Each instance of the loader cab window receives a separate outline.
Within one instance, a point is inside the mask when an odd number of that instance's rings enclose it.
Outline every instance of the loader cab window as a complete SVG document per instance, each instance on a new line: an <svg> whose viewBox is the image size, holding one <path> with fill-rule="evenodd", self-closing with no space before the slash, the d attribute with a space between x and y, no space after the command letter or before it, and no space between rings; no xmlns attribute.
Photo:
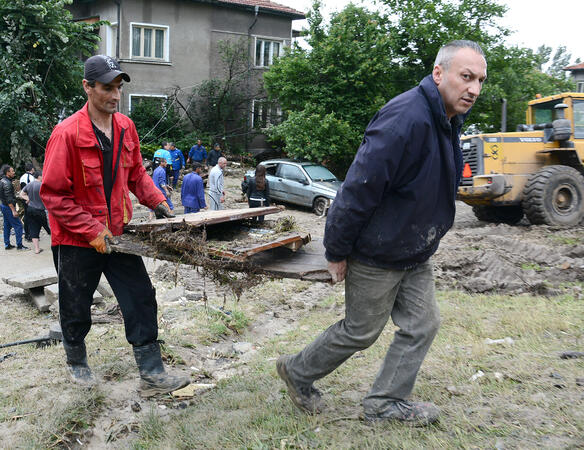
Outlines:
<svg viewBox="0 0 584 450"><path fill-rule="evenodd" d="M533 106L534 112L535 124L540 124L551 123L555 120L554 113L554 108L556 104L563 103L561 99L555 101L538 104Z"/></svg>
<svg viewBox="0 0 584 450"><path fill-rule="evenodd" d="M574 138L579 139L584 139L584 100L573 100L573 105L574 127Z"/></svg>

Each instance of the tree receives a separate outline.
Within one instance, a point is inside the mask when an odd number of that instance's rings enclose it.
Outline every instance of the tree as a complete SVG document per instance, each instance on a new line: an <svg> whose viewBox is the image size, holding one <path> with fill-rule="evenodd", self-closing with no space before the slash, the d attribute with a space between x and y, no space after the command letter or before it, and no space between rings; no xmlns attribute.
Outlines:
<svg viewBox="0 0 584 450"><path fill-rule="evenodd" d="M64 8L73 0L38 0L31 2L24 0L0 0L0 80L0 114L3 123L0 129L0 158L5 161L10 159L16 167L31 156L40 156L43 152L45 143L53 127L61 118L83 105L84 97L80 81L83 76L83 66L80 57L90 55L95 48L98 37L95 33L101 22L92 25L73 22L71 14Z"/></svg>
<svg viewBox="0 0 584 450"><path fill-rule="evenodd" d="M250 138L247 134L247 122L249 115L249 106L252 99L257 98L262 86L257 86L251 79L253 73L249 63L249 44L246 38L233 41L219 41L218 46L218 53L220 57L220 64L218 68L218 76L204 81L194 89L187 103L184 107L192 124L196 130L200 130L212 140L219 140L226 139L226 145L233 147L241 146L242 141Z"/></svg>
<svg viewBox="0 0 584 450"><path fill-rule="evenodd" d="M364 128L373 113L385 103L390 82L393 53L386 21L380 14L352 5L347 6L343 11L333 16L329 27L323 26L319 3L315 1L313 9L308 15L309 27L308 43L311 47L310 52L296 46L275 62L264 76L265 86L271 98L278 100L284 111L289 114L288 120L270 130L270 136L285 140L287 154L327 163L332 170L341 173L348 167L358 146Z"/></svg>
<svg viewBox="0 0 584 450"><path fill-rule="evenodd" d="M179 115L175 105L176 101L174 95L169 98L144 97L132 102L132 110L130 116L136 126L137 131L141 141L141 148L144 157L152 157L150 150L155 147L154 151L160 147L163 140L171 140L168 136L172 135L172 139L176 141L182 138L185 133L185 128Z"/></svg>
<svg viewBox="0 0 584 450"><path fill-rule="evenodd" d="M549 60L552 50L542 46L536 53L529 49L504 45L510 31L497 24L507 9L494 0L379 0L387 8L382 14L351 5L332 17L329 26L324 25L320 11L320 4L317 0L309 13L308 50L295 46L276 62L264 76L266 88L272 99L279 101L289 119L271 130L270 136L283 142L289 155L326 162L341 175L352 159L364 130L372 115L389 99L417 85L421 79L431 73L438 50L446 42L457 39L469 39L478 42L485 52L488 65L488 79L466 125L483 132L499 131L501 123L501 99L508 99L508 130L524 122L527 102L538 93L545 95L572 89L572 85L562 74L559 78L557 69L565 65L569 56L560 48L555 54L549 74L540 70ZM344 149L340 149L339 136L344 140Z"/></svg>

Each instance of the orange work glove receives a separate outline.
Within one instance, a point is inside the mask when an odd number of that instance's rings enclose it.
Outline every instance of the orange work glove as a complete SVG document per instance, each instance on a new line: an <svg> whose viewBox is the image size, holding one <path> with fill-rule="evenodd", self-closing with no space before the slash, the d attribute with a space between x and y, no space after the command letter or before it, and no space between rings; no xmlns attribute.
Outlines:
<svg viewBox="0 0 584 450"><path fill-rule="evenodd" d="M113 239L113 235L106 227L96 238L88 243L98 252L103 254L107 253L107 246L105 240L106 236Z"/></svg>

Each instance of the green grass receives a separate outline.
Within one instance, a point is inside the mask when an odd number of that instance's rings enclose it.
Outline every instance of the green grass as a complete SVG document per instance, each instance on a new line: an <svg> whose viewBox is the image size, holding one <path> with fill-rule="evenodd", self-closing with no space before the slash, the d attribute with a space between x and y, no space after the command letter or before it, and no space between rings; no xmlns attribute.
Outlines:
<svg viewBox="0 0 584 450"><path fill-rule="evenodd" d="M581 348L584 341L584 304L567 296L557 299L526 296L519 297L470 295L449 291L437 293L442 313L442 327L421 370L414 392L414 398L432 401L441 407L443 414L439 423L426 429L412 429L399 424L389 424L372 428L359 421L360 400L366 393L392 338L394 327L388 326L380 338L372 347L352 357L337 370L317 383L323 391L328 407L324 413L315 417L303 415L293 407L275 371L275 358L280 354L298 350L339 317L338 311L322 309L300 322L291 333L271 339L253 361L248 374L221 382L216 389L200 397L194 404L165 425L165 432L154 438L140 436L136 442L137 448L248 448L258 449L285 448L492 448L499 444L509 448L557 447L582 445L584 433L584 396L574 380L583 373L583 360L563 360L558 357L559 351ZM515 344L488 346L483 340L511 337ZM549 376L552 370L562 375L566 386L562 389L553 386L558 382ZM474 382L468 381L480 369L487 375ZM451 395L448 386L458 386L461 395ZM499 381L495 377L496 371L504 375Z"/></svg>
<svg viewBox="0 0 584 450"><path fill-rule="evenodd" d="M6 448L74 448L76 440L88 442L85 431L108 434L130 419L130 431L121 433L112 441L112 447L144 449L241 448L259 449L326 448L416 449L423 448L578 448L584 446L584 387L576 385L576 378L584 378L584 359L560 360L561 351L584 349L584 301L567 294L551 298L529 296L470 295L456 291L437 291L442 317L441 328L419 374L412 398L436 403L442 410L440 423L425 429L413 429L396 423L372 428L360 421L361 401L372 383L396 329L390 323L374 345L350 358L336 371L315 383L323 391L327 409L317 417L305 416L293 406L275 370L275 359L281 354L299 351L330 325L344 316L342 285L326 289L321 285L270 281L249 291L239 303L228 303L228 316L199 304L166 304L160 314L160 338L167 342L162 351L169 365L182 363L200 369L192 372L205 383L217 382L217 388L197 395L180 410L177 402L165 396L144 402L136 395L137 370L121 324L94 324L87 341L89 362L102 383L98 389L90 391L74 386L67 380L62 346L37 349L32 346L18 346L15 356L2 361L0 369L0 436ZM256 346L257 352L249 362L240 363L235 356L226 356L234 367L244 369L239 375L216 382L198 359L210 357L211 339L224 343L239 340L255 341L245 333L257 313L277 309L281 320L295 319L289 332L269 336ZM52 318L33 312L27 302L17 299L0 306L2 334L22 340L30 335L30 323L43 330ZM484 339L513 338L512 345L488 345ZM287 308L299 301L313 301L311 308ZM127 402L139 401L143 411L133 414ZM470 377L481 369L486 376L471 382Z"/></svg>
<svg viewBox="0 0 584 450"><path fill-rule="evenodd" d="M37 416L39 427L27 437L27 447L38 448L66 448L77 447L77 439L82 436L84 431L90 428L95 418L100 414L103 407L105 396L98 389L83 389L83 395L78 396L51 411L48 421L43 420L44 418Z"/></svg>

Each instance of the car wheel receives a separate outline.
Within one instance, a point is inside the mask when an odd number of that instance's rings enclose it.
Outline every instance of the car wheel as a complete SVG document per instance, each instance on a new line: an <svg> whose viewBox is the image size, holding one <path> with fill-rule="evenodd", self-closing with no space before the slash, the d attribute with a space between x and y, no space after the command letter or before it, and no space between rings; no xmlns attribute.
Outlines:
<svg viewBox="0 0 584 450"><path fill-rule="evenodd" d="M317 197L314 201L313 206L313 210L315 214L319 216L323 216L328 208L328 200L325 198L321 197Z"/></svg>

